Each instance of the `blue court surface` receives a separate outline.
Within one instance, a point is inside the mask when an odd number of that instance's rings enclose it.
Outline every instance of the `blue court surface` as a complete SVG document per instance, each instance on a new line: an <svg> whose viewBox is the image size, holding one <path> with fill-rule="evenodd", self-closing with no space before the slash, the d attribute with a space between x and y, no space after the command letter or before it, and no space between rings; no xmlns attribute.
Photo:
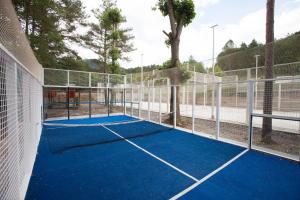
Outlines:
<svg viewBox="0 0 300 200"><path fill-rule="evenodd" d="M47 121L48 125L44 126L34 167L28 190L25 199L50 200L72 199L77 200L87 199L91 200L99 199L229 199L300 199L300 164L295 162L255 151L249 151L245 148L210 139L146 121L139 121L135 118L127 116L112 116L99 118ZM70 126L75 124L83 126Z"/></svg>

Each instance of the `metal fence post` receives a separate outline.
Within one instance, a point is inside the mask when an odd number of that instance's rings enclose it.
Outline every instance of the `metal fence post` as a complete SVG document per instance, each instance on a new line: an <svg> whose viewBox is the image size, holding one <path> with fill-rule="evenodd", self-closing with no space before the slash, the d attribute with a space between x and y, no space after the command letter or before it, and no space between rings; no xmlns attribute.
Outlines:
<svg viewBox="0 0 300 200"><path fill-rule="evenodd" d="M89 72L89 87L91 87L91 72Z"/></svg>
<svg viewBox="0 0 300 200"><path fill-rule="evenodd" d="M138 96L139 100L138 109L138 117L141 118L141 100L142 92L141 88L142 88L141 85L138 89Z"/></svg>
<svg viewBox="0 0 300 200"><path fill-rule="evenodd" d="M133 88L131 84L131 116L133 116Z"/></svg>
<svg viewBox="0 0 300 200"><path fill-rule="evenodd" d="M280 111L281 107L281 91L282 87L280 86L282 86L280 82L277 84L279 84L278 87L278 111Z"/></svg>
<svg viewBox="0 0 300 200"><path fill-rule="evenodd" d="M124 103L123 101L124 109L124 115L126 115L127 114L126 109L126 102L127 104L126 99L126 88L124 88L123 93L123 99Z"/></svg>
<svg viewBox="0 0 300 200"><path fill-rule="evenodd" d="M70 118L70 98L69 100L70 94L70 89L68 86L67 91L67 107L68 121Z"/></svg>
<svg viewBox="0 0 300 200"><path fill-rule="evenodd" d="M159 124L161 124L161 87L159 87Z"/></svg>
<svg viewBox="0 0 300 200"><path fill-rule="evenodd" d="M70 84L70 70L67 70L67 85L69 88Z"/></svg>
<svg viewBox="0 0 300 200"><path fill-rule="evenodd" d="M176 86L170 86L173 87L173 127L176 128Z"/></svg>
<svg viewBox="0 0 300 200"><path fill-rule="evenodd" d="M193 90L192 99L193 97L192 102L192 131L194 134L195 128L195 107L196 93L196 89L195 82L194 82L193 86Z"/></svg>
<svg viewBox="0 0 300 200"><path fill-rule="evenodd" d="M172 86L170 86L170 81L171 80L167 79L167 112L170 112L170 104L169 106L170 98L170 93L169 88L172 89Z"/></svg>
<svg viewBox="0 0 300 200"><path fill-rule="evenodd" d="M214 86L216 87L215 91L216 93L216 100L215 98L216 102L216 137L217 141L219 139L220 131L220 117L221 101L221 85L220 83L216 83Z"/></svg>
<svg viewBox="0 0 300 200"><path fill-rule="evenodd" d="M92 99L91 97L92 89L93 88L89 88L89 117L90 119L92 114L91 111L91 105L92 101L91 103Z"/></svg>
<svg viewBox="0 0 300 200"><path fill-rule="evenodd" d="M248 134L248 148L251 149L253 133L252 130L252 121L253 105L254 87L254 82L250 80L249 82L248 80L247 99L247 116Z"/></svg>
<svg viewBox="0 0 300 200"><path fill-rule="evenodd" d="M149 80L148 83L148 120L150 120L150 91Z"/></svg>

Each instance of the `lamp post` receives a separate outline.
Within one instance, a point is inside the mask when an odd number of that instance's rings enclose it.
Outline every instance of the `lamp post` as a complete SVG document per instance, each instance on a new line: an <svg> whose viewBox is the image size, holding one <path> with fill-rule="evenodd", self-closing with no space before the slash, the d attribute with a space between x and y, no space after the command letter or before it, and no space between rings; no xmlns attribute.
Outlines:
<svg viewBox="0 0 300 200"><path fill-rule="evenodd" d="M214 25L209 28L212 28L213 34L213 38L212 53L212 64L213 78L213 82L212 95L212 99L211 114L211 118L214 119L214 102L215 104L214 100L215 101L214 97L215 93L214 95L215 91L214 87L215 77L215 71L214 66L215 62L214 64L215 56L214 52L215 50L215 28L219 25L217 24Z"/></svg>
<svg viewBox="0 0 300 200"><path fill-rule="evenodd" d="M258 73L258 60L260 56L261 55L256 55L254 56L256 60L256 65L255 78L256 82L255 83L255 110L257 106L257 95L258 97L257 92L258 94L257 87L258 89L257 85Z"/></svg>

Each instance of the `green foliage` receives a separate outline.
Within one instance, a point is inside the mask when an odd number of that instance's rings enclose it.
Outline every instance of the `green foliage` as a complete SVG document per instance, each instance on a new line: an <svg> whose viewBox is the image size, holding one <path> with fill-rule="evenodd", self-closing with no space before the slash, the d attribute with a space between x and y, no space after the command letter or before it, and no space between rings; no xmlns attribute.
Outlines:
<svg viewBox="0 0 300 200"><path fill-rule="evenodd" d="M258 65L263 67L265 59L265 46L259 43L258 44L256 40L252 40L250 44L246 47L247 46L242 44L240 48L226 48L219 54L217 58L217 62L221 69L225 71L229 70L242 69L251 67L255 67L256 64L255 55L260 55ZM295 34L290 35L285 38L275 41L274 48L274 64L287 63L298 61L300 61L300 34L295 33ZM227 47L229 45L224 45Z"/></svg>
<svg viewBox="0 0 300 200"><path fill-rule="evenodd" d="M182 84L187 82L191 77L192 73L185 67L182 65L181 64L179 68L180 72L180 77L179 79Z"/></svg>
<svg viewBox="0 0 300 200"><path fill-rule="evenodd" d="M177 23L179 23L182 19L183 26L186 26L192 22L192 21L195 17L196 16L194 3L193 0L173 0L174 6L175 18ZM167 0L158 0L158 2L156 6L156 8L160 10L163 16L167 16L168 15L168 11Z"/></svg>
<svg viewBox="0 0 300 200"><path fill-rule="evenodd" d="M104 64L105 68L105 72L116 73L120 73L121 71L118 61L121 60L129 60L126 54L134 50L133 45L131 42L134 37L129 33L133 30L130 28L121 28L122 24L126 22L126 18L122 15L121 11L117 6L115 1L109 0L104 0L102 4L99 9L93 10L94 15L98 19L98 23L93 23L89 24L90 29L85 37L86 41L85 45L99 55L99 61Z"/></svg>
<svg viewBox="0 0 300 200"><path fill-rule="evenodd" d="M75 43L80 44L82 41L77 32L77 27L86 25L85 20L86 16L82 4L81 0L63 0L59 1L51 0L13 0L17 14L21 22L22 27L30 42L32 48L39 62L45 67L61 67L61 63L63 63L67 60L74 59L80 59L76 51L72 49L70 45Z"/></svg>
<svg viewBox="0 0 300 200"><path fill-rule="evenodd" d="M222 76L223 71L221 67L217 64L214 66L214 71L217 76ZM213 68L211 67L212 68L208 68L208 73L213 73Z"/></svg>
<svg viewBox="0 0 300 200"><path fill-rule="evenodd" d="M191 71L193 71L194 69L192 68L196 68L195 69L196 72L205 73L206 73L206 71L202 62L199 62L194 59L193 56L190 56L188 61L183 62L183 65L187 65L189 66Z"/></svg>

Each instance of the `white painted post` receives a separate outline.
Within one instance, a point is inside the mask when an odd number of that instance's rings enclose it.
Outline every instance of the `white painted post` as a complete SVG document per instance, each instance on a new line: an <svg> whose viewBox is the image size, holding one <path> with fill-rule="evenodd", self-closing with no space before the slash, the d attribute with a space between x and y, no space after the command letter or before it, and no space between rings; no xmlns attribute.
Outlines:
<svg viewBox="0 0 300 200"><path fill-rule="evenodd" d="M138 96L139 100L138 109L138 117L141 118L141 98L142 94L141 85L138 89Z"/></svg>
<svg viewBox="0 0 300 200"><path fill-rule="evenodd" d="M161 124L161 119L162 121L161 116L161 86L159 89L159 124Z"/></svg>
<svg viewBox="0 0 300 200"><path fill-rule="evenodd" d="M171 80L167 79L167 113L171 112L170 111L169 108L170 110L170 89L172 89L172 86L170 86L170 81Z"/></svg>
<svg viewBox="0 0 300 200"><path fill-rule="evenodd" d="M67 70L67 85L69 88L70 84L70 70Z"/></svg>
<svg viewBox="0 0 300 200"><path fill-rule="evenodd" d="M186 116L188 113L189 99L189 93L190 89L187 85L186 88Z"/></svg>
<svg viewBox="0 0 300 200"><path fill-rule="evenodd" d="M204 108L206 106L206 102L207 88L207 81L206 76L208 75L204 75L204 89L203 87L204 91L204 97L203 102Z"/></svg>
<svg viewBox="0 0 300 200"><path fill-rule="evenodd" d="M127 106L126 97L126 88L124 88L123 93L123 98L124 104L123 102L124 108L124 115L128 114L127 113L126 106Z"/></svg>
<svg viewBox="0 0 300 200"><path fill-rule="evenodd" d="M148 83L148 120L150 120L150 91L149 80Z"/></svg>
<svg viewBox="0 0 300 200"><path fill-rule="evenodd" d="M107 86L109 89L110 85L110 75L108 73L107 78Z"/></svg>
<svg viewBox="0 0 300 200"><path fill-rule="evenodd" d="M236 103L235 101L236 107L238 107L238 90L239 86L238 88L239 84L238 81L238 77L236 77L236 101L235 99Z"/></svg>
<svg viewBox="0 0 300 200"><path fill-rule="evenodd" d="M215 136L217 140L219 139L220 131L220 117L221 101L221 85L220 83L216 83L214 86L216 87L215 92L216 90L216 134Z"/></svg>
<svg viewBox="0 0 300 200"><path fill-rule="evenodd" d="M282 86L281 88L281 84L279 81L278 86L278 111L280 111L281 107L281 92Z"/></svg>
<svg viewBox="0 0 300 200"><path fill-rule="evenodd" d="M131 85L130 83L131 87L131 116L133 116L133 76L131 73Z"/></svg>
<svg viewBox="0 0 300 200"><path fill-rule="evenodd" d="M176 128L176 86L172 86L173 88L173 92L174 90L173 95L173 127Z"/></svg>
<svg viewBox="0 0 300 200"><path fill-rule="evenodd" d="M251 149L253 133L252 130L253 127L252 122L253 105L254 89L254 82L250 80L251 81L248 81L247 98L247 116L248 134L248 148Z"/></svg>
<svg viewBox="0 0 300 200"><path fill-rule="evenodd" d="M91 87L91 72L89 72L89 87Z"/></svg>
<svg viewBox="0 0 300 200"><path fill-rule="evenodd" d="M195 130L195 108L196 94L196 86L194 81L193 87L192 102L192 131L194 134Z"/></svg>
<svg viewBox="0 0 300 200"><path fill-rule="evenodd" d="M212 84L212 94L210 95L212 95L211 110L211 119L213 120L215 117L214 113L215 99L215 75L213 75L213 80L211 84Z"/></svg>

